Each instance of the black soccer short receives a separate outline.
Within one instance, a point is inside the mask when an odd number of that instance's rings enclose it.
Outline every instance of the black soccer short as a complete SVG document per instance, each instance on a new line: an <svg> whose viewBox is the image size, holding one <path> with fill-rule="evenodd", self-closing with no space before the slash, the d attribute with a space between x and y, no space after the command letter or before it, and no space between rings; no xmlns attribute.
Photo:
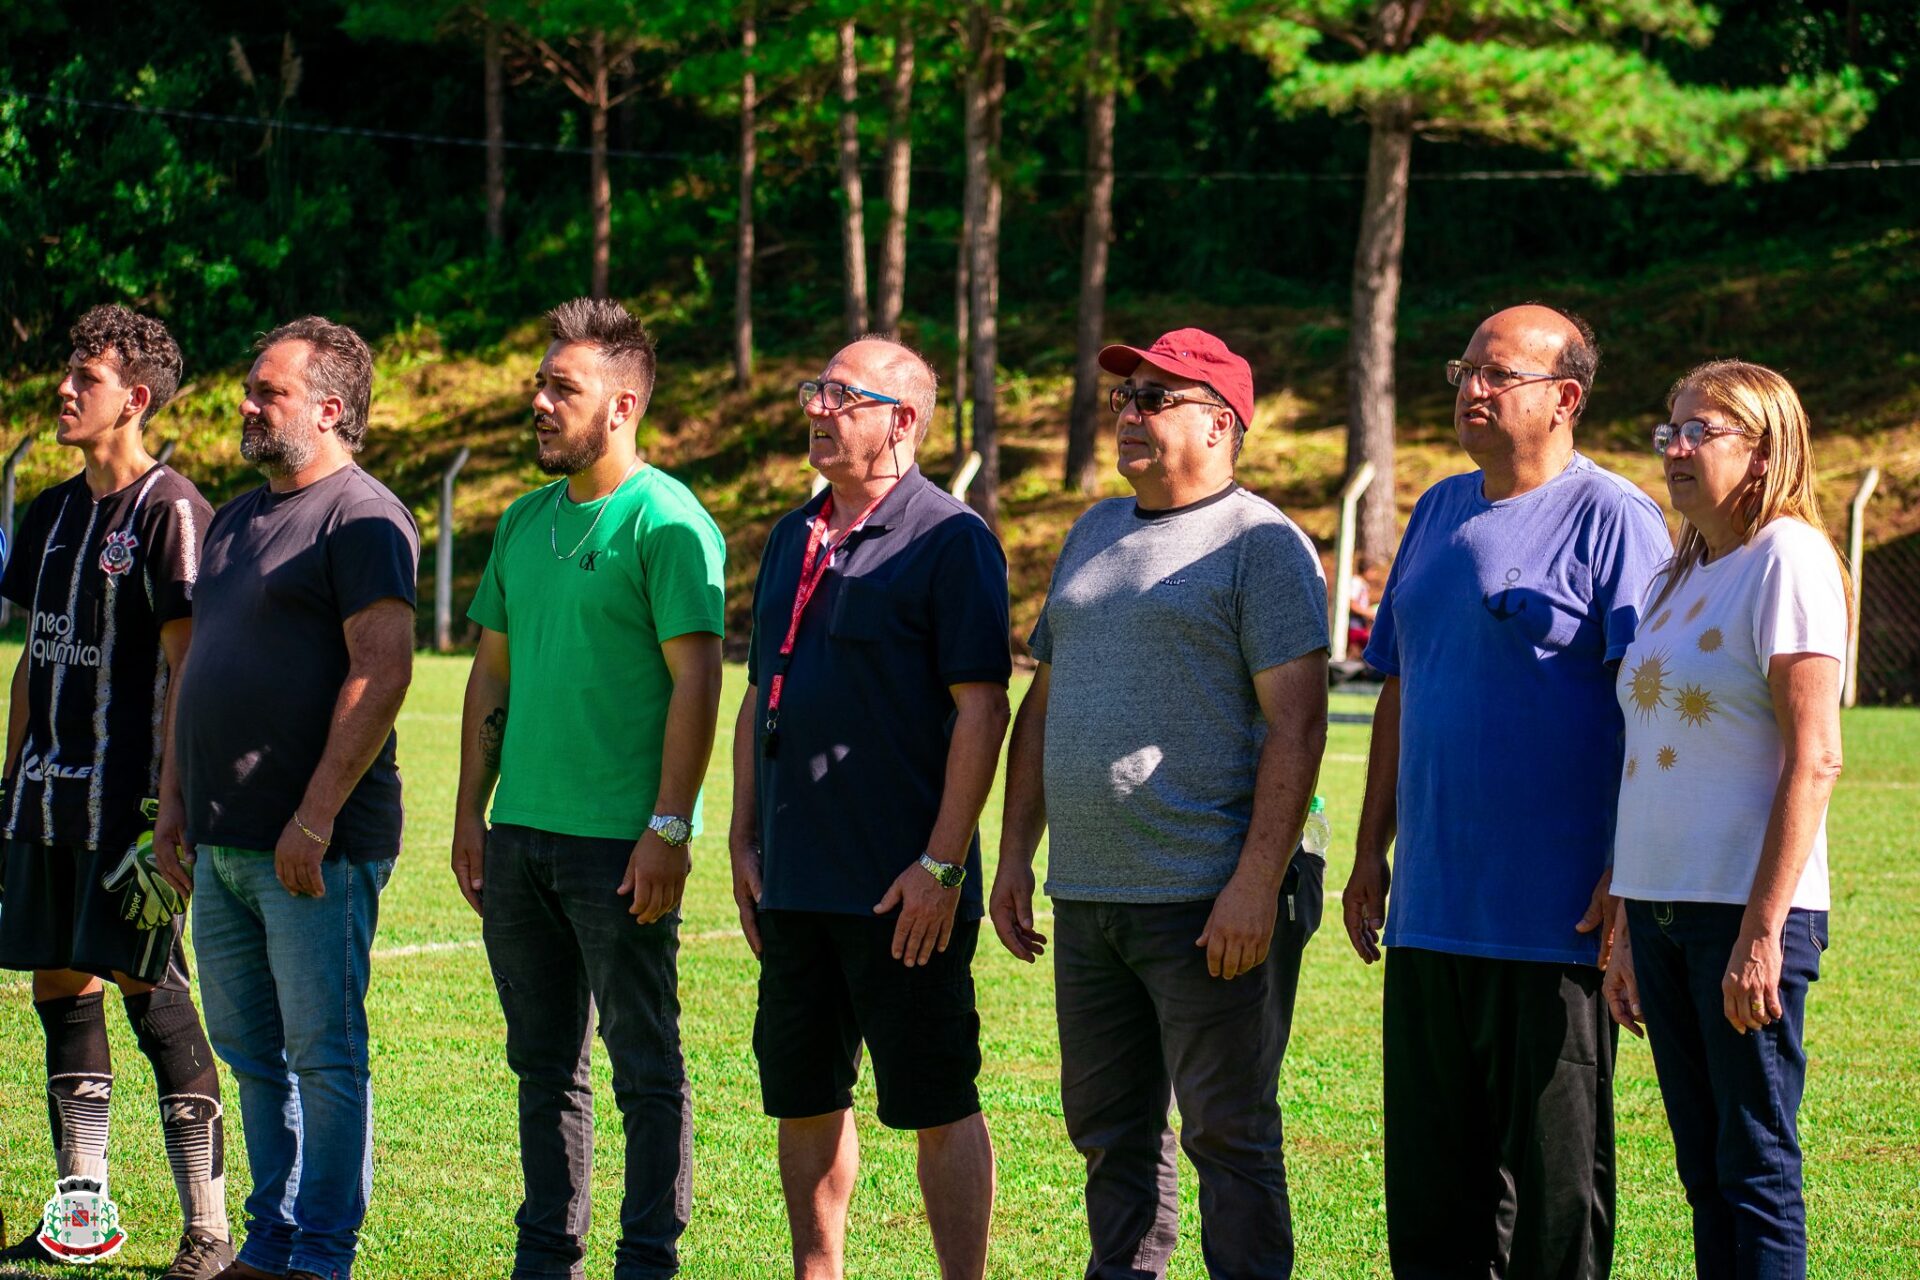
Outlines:
<svg viewBox="0 0 1920 1280"><path fill-rule="evenodd" d="M182 945L184 914L167 927L145 932L123 918L125 892L104 890L99 881L124 858L126 842L109 843L97 851L77 846L9 840L4 842L4 897L0 899L0 968L23 970L78 970L110 980L116 971L142 982L185 990L188 982Z"/></svg>
<svg viewBox="0 0 1920 1280"><path fill-rule="evenodd" d="M766 1114L792 1120L849 1109L864 1042L872 1056L880 1122L897 1130L920 1130L953 1123L979 1111L980 1029L970 968L980 927L978 920L955 923L946 952L936 952L928 964L909 968L890 955L895 919L797 911L762 911L758 918L763 950L754 1041Z"/></svg>

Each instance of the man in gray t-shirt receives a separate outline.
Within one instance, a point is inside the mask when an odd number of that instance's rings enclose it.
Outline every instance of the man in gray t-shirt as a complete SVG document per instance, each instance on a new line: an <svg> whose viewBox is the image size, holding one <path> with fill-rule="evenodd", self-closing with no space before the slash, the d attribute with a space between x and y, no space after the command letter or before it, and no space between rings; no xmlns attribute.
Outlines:
<svg viewBox="0 0 1920 1280"><path fill-rule="evenodd" d="M1106 347L1100 365L1126 380L1114 391L1120 470L1137 496L1095 504L1070 531L1030 647L1039 665L1012 732L1000 857L988 911L1004 946L1031 962L1047 945L1033 925L1033 859L1043 831L1052 829L1046 890L1055 900L1056 993L1062 1051L1062 1104L1070 1137L1088 1161L1089 1277L1163 1275L1177 1237L1176 1171L1168 1098L1179 1097L1182 1144L1201 1178L1203 1250L1212 1273L1250 1280L1291 1275L1294 1252L1276 1095L1303 947L1319 922L1324 862L1295 850L1326 741L1326 590L1311 543L1276 507L1234 484L1233 465L1254 404L1250 368L1213 335L1187 328L1166 334L1150 348Z"/></svg>

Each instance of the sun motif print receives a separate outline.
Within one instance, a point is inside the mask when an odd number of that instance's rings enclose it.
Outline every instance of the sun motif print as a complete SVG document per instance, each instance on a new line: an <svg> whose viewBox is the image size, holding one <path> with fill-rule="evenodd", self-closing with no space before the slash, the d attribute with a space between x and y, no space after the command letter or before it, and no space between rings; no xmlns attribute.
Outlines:
<svg viewBox="0 0 1920 1280"><path fill-rule="evenodd" d="M1654 620L1649 629L1650 632L1658 632L1664 627L1671 617L1671 610L1664 610Z"/></svg>
<svg viewBox="0 0 1920 1280"><path fill-rule="evenodd" d="M1710 653L1718 651L1723 646L1724 638L1721 630L1717 627L1710 627L1700 635L1697 641L1697 648L1704 653Z"/></svg>
<svg viewBox="0 0 1920 1280"><path fill-rule="evenodd" d="M1631 780L1637 775L1639 767L1638 758L1637 754L1630 754L1626 762L1625 769L1625 775L1627 779Z"/></svg>
<svg viewBox="0 0 1920 1280"><path fill-rule="evenodd" d="M1650 654L1634 666L1629 678L1631 699L1643 720L1651 720L1659 708L1665 706L1667 669L1665 663L1667 655L1663 652Z"/></svg>
<svg viewBox="0 0 1920 1280"><path fill-rule="evenodd" d="M1656 762L1661 771L1669 771L1674 768L1677 763L1677 751L1671 745L1665 745L1659 748L1656 757Z"/></svg>
<svg viewBox="0 0 1920 1280"><path fill-rule="evenodd" d="M1691 606L1683 617L1683 623L1692 623L1704 609L1706 604L1706 597L1703 595Z"/></svg>
<svg viewBox="0 0 1920 1280"><path fill-rule="evenodd" d="M1690 726L1699 727L1707 723L1719 709L1712 692L1697 684L1687 684L1680 688L1676 697L1675 706L1680 718Z"/></svg>

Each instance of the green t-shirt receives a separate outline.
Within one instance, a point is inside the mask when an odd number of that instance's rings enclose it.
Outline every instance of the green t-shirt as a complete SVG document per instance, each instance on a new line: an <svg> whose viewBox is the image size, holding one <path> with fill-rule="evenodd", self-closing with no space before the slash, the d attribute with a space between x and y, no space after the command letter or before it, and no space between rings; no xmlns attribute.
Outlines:
<svg viewBox="0 0 1920 1280"><path fill-rule="evenodd" d="M651 466L644 466L604 499L576 505L565 494L566 480L545 486L511 504L496 530L494 546L468 616L508 638L511 693L491 820L568 835L636 839L645 832L657 796L665 721L673 684L660 649L663 641L694 632L723 633L725 541L714 521L687 487ZM700 802L689 817L699 828Z"/></svg>

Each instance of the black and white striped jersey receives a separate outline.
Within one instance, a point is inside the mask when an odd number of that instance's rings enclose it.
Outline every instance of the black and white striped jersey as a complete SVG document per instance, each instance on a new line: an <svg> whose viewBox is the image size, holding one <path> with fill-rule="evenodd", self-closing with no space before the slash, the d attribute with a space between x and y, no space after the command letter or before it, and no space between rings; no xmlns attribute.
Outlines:
<svg viewBox="0 0 1920 1280"><path fill-rule="evenodd" d="M27 729L0 826L8 837L43 843L93 846L128 838L139 821L139 802L157 791L169 670L159 638L163 624L190 616L202 540L213 511L192 483L166 466L156 465L131 484L95 502L82 474L43 492L27 510L0 583L0 592L27 612Z"/></svg>

